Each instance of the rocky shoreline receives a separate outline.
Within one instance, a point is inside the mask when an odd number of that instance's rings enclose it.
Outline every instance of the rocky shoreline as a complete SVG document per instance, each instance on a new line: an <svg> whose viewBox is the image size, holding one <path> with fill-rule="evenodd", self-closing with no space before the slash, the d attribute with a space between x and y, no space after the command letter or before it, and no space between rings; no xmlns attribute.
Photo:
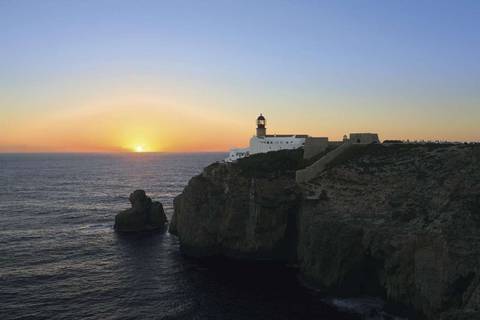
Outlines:
<svg viewBox="0 0 480 320"><path fill-rule="evenodd" d="M298 183L295 178L296 172L309 166L299 151L283 151L253 156L233 164L217 163L209 166L198 176L192 178L182 194L175 198L170 232L179 236L182 250L188 255L200 257L219 256L242 260L267 261L298 265L300 277L321 291L332 294L351 295L368 294L383 297L388 301L415 309L418 317L430 319L471 319L480 317L480 148L476 145L378 145L356 147L328 164L325 170L307 178L308 182Z"/></svg>

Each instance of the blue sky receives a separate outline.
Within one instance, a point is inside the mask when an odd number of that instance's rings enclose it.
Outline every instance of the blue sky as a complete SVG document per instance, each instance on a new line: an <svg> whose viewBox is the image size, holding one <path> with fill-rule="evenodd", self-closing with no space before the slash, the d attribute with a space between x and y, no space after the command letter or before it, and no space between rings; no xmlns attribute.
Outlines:
<svg viewBox="0 0 480 320"><path fill-rule="evenodd" d="M187 100L172 106L183 114L192 109L222 118L236 118L231 123L244 129L231 132L235 136L251 129L251 118L260 112L267 113L280 130L299 130L336 137L349 130L377 130L385 137L465 139L480 139L477 125L480 114L480 2L476 1L16 1L0 0L0 122L23 126L27 115L48 121L48 113L62 113L70 109L88 108L87 104L99 106L97 102L117 92L133 92L137 95L159 92Z"/></svg>

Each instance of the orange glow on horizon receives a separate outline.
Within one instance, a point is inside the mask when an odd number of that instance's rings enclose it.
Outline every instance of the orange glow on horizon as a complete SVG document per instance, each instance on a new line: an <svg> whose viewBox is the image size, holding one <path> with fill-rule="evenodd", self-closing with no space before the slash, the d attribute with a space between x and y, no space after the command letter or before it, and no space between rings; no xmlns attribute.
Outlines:
<svg viewBox="0 0 480 320"><path fill-rule="evenodd" d="M255 110L263 110L267 118L267 129L269 133L294 134L308 134L312 136L325 136L332 140L341 140L342 136L351 132L378 132L381 140L386 139L465 140L474 141L479 139L473 134L476 123L472 120L465 125L443 129L444 123L433 123L428 126L422 126L420 118L413 121L398 121L394 123L383 121L380 115L373 117L357 114L346 117L347 112L339 113L333 109L325 107L319 114L308 114L307 118L303 117L293 118L291 110L267 110L256 105L249 106L250 110L243 110L238 101L223 101L217 105L210 101L188 99L181 95L177 97L166 96L150 96L146 94L118 96L108 93L117 98L105 99L96 96L90 101L75 102L74 97L67 104L69 108L53 105L48 112L40 108L36 113L17 113L2 118L0 113L0 152L227 152L230 148L246 147L255 131L255 119L258 114Z"/></svg>
<svg viewBox="0 0 480 320"><path fill-rule="evenodd" d="M137 145L134 150L135 152L140 153L145 152L144 147L141 145Z"/></svg>
<svg viewBox="0 0 480 320"><path fill-rule="evenodd" d="M0 123L0 152L216 152L227 152L231 147L240 146L246 146L253 130L251 127L249 131L239 129L234 120L226 120L222 117L215 117L205 110L201 113L201 109L170 108L162 107L162 103L155 101L147 103L143 101L122 102L114 101L100 105L93 104L88 108L80 108L60 111L56 113L43 113L39 115L20 117L14 121ZM137 105L134 109L129 105Z"/></svg>

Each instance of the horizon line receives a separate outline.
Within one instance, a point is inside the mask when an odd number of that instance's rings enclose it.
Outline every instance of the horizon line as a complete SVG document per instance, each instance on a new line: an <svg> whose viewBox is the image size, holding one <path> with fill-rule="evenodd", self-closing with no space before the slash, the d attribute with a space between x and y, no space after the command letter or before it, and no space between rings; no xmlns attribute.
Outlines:
<svg viewBox="0 0 480 320"><path fill-rule="evenodd" d="M226 151L144 151L140 152L130 151L0 151L0 154L156 154L163 153L167 154L178 153L176 154L185 153L228 153L227 149Z"/></svg>

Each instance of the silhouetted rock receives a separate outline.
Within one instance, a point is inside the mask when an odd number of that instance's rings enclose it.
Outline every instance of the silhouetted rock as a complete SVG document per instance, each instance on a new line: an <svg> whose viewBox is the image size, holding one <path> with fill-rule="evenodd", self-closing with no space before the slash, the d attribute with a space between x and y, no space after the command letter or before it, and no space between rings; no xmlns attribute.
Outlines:
<svg viewBox="0 0 480 320"><path fill-rule="evenodd" d="M152 202L151 198L146 195L144 190L137 190L130 194L129 198L132 208L123 211L116 215L115 220L115 225L114 227L116 231L127 232L131 232L146 231L164 228L167 220L162 204L156 201Z"/></svg>

